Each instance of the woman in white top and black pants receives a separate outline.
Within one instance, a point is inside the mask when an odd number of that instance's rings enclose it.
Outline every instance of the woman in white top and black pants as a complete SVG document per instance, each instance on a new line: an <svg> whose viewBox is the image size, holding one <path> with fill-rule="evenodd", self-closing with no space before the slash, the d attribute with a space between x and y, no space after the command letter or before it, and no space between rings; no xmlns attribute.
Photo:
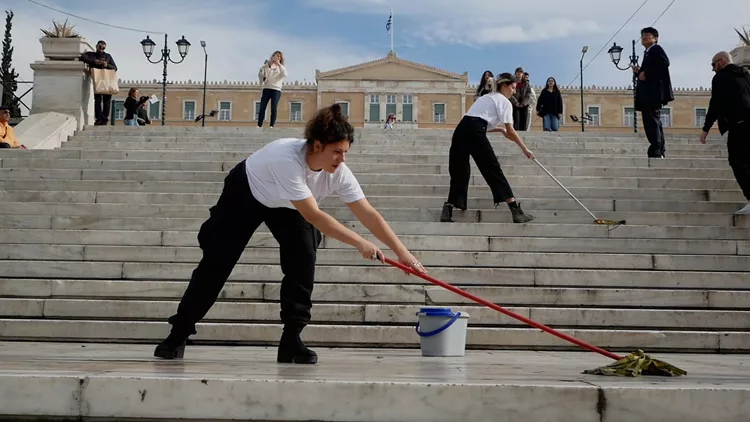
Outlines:
<svg viewBox="0 0 750 422"><path fill-rule="evenodd" d="M283 82L287 75L287 72L284 63L283 53L280 51L275 51L270 58L259 70L258 75L262 88L262 94L257 126L262 128L265 117L265 111L270 100L271 103L271 110L270 127L274 127L276 120Z"/></svg>
<svg viewBox="0 0 750 422"><path fill-rule="evenodd" d="M317 354L306 347L300 338L300 333L310 320L317 248L322 240L321 233L356 247L364 258L384 260L383 254L377 246L344 226L328 214L319 209L318 205L327 195L338 195L365 227L396 254L400 262L424 273L424 268L404 246L383 218L368 202L356 178L343 162L353 140L354 130L342 113L340 105L336 104L320 110L307 125L304 139L286 138L273 141L251 155L228 173L218 202L210 210L210 218L201 225L198 237L203 256L192 277L175 314L167 320L172 326L171 333L155 350L154 355L166 359L183 358L186 338L196 333L195 324L203 318L214 303L252 235L263 222L280 245L280 266L284 275L281 281L281 321L285 324L278 350L277 361L287 363L317 363Z"/></svg>
<svg viewBox="0 0 750 422"><path fill-rule="evenodd" d="M502 73L496 80L496 91L480 96L459 123L453 134L449 155L450 190L441 214L441 222L452 222L452 211L454 207L463 210L467 209L470 168L469 156L473 158L491 190L495 207L502 202L506 202L510 208L514 223L523 223L532 221L534 217L522 211L520 205L516 202L511 188L501 168L495 153L487 137L488 127L490 132L501 132L509 139L516 143L528 158L533 159L534 155L526 146L513 128L513 108L508 98L515 92L516 79L509 73ZM504 128L496 127L503 124Z"/></svg>

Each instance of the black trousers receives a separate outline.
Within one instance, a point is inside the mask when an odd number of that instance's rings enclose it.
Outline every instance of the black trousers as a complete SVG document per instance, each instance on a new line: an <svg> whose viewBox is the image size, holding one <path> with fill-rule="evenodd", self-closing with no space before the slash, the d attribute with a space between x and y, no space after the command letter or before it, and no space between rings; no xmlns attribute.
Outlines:
<svg viewBox="0 0 750 422"><path fill-rule="evenodd" d="M0 148L11 148L10 144L9 143L1 142L0 143Z"/></svg>
<svg viewBox="0 0 750 422"><path fill-rule="evenodd" d="M279 100L280 102L281 91L273 89L265 88L262 91L261 102L258 117L258 127L262 127L265 118L265 114L268 103L271 102L270 126L274 126L277 118L278 108Z"/></svg>
<svg viewBox="0 0 750 422"><path fill-rule="evenodd" d="M480 118L469 116L464 116L453 133L449 156L450 189L447 202L455 207L463 210L467 209L468 189L471 173L469 157L473 158L477 165L481 174L491 188L494 203L500 203L514 196L511 188L501 168L496 155L487 137L487 122Z"/></svg>
<svg viewBox="0 0 750 422"><path fill-rule="evenodd" d="M513 106L514 129L517 131L526 131L528 126L529 112L529 107L517 107Z"/></svg>
<svg viewBox="0 0 750 422"><path fill-rule="evenodd" d="M173 331L188 335L196 333L195 324L202 319L213 305L250 239L261 223L265 223L280 246L280 265L284 275L281 281L281 308L280 317L282 322L307 324L311 317L311 297L313 289L317 249L322 239L321 233L303 218L297 210L286 208L269 208L258 202L252 194L247 181L244 160L231 170L225 179L223 190L216 204L210 208L210 217L202 225L198 234L198 241L203 253L202 259L193 272L191 279L175 314L168 319Z"/></svg>
<svg viewBox="0 0 750 422"><path fill-rule="evenodd" d="M737 124L730 129L728 133L728 149L729 163L732 169L736 179L746 199L750 202L750 117L743 122Z"/></svg>
<svg viewBox="0 0 750 422"><path fill-rule="evenodd" d="M665 154L666 150L665 143L665 139L662 122L661 121L661 109L659 108L644 107L642 111L642 118L645 132L650 145L647 152L648 157L658 158Z"/></svg>
<svg viewBox="0 0 750 422"><path fill-rule="evenodd" d="M111 109L112 95L98 94L94 94L95 106L95 121L97 125L106 125L109 120Z"/></svg>

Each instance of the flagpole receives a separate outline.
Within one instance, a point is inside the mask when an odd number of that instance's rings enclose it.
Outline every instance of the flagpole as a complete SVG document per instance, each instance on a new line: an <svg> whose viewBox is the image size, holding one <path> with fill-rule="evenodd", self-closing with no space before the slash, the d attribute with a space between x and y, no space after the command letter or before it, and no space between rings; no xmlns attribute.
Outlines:
<svg viewBox="0 0 750 422"><path fill-rule="evenodd" d="M390 43L391 41L390 50L392 52L394 52L394 33L393 28L394 30L393 23L394 22L393 15L393 10L392 7L390 13L391 17L391 21L390 36Z"/></svg>

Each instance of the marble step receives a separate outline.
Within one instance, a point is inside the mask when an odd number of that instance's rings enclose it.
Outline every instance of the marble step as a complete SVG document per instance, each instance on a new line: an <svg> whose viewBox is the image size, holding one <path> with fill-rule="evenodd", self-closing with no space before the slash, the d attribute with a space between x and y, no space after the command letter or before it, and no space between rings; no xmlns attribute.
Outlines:
<svg viewBox="0 0 750 422"><path fill-rule="evenodd" d="M448 224L436 222L430 223L422 222L418 223L394 221L388 224L401 236L406 235L476 236L487 237L497 236L518 237L568 237L642 239L689 239L702 240L706 239L747 240L750 236L750 231L742 227L698 226L650 226L622 225L611 231L607 226L588 224L544 224L522 225L510 223L456 223ZM0 229L24 230L22 236L32 242L40 238L42 243L55 243L54 239L70 239L70 237L57 238L58 234L46 233L34 230L45 229L65 231L69 234L79 230L89 234L100 230L120 232L143 231L155 232L143 234L145 239L161 239L161 235L171 235L175 232L189 231L196 234L205 219L199 218L174 218L59 216L6 216L0 220ZM357 221L342 221L346 226L361 234L368 234L369 230ZM263 223L256 233L269 233Z"/></svg>
<svg viewBox="0 0 750 422"><path fill-rule="evenodd" d="M668 270L662 268L634 269L608 269L481 267L429 267L430 275L445 282L463 285L575 287L647 288L748 289L748 273L684 268ZM96 279L153 280L189 280L196 264L184 262L119 262L60 260L0 260L0 273L5 278ZM320 264L316 266L316 281L324 283L405 284L430 284L419 277L405 274L399 270L383 264L363 266L361 260L355 265L330 265ZM237 264L229 278L230 281L280 281L283 275L277 261L271 264Z"/></svg>
<svg viewBox="0 0 750 422"><path fill-rule="evenodd" d="M0 214L21 215L87 216L93 219L103 217L119 217L204 218L208 217L208 207L204 205L96 204L76 204L33 202L1 202L0 207ZM597 212L597 218L613 220L626 220L629 224L646 225L737 226L750 226L750 216L737 216L727 213L682 213L618 211L614 212ZM381 208L377 211L388 221L433 222L439 221L441 208ZM524 207L525 212L532 214L537 218L528 224L553 223L571 223L584 224L593 220L584 210L537 210ZM508 223L512 222L512 215L506 206L499 206L497 210L493 209L460 211L454 210L454 220L462 222L475 222ZM341 220L353 220L352 212L347 207L332 207L323 205L322 209L335 218Z"/></svg>
<svg viewBox="0 0 750 422"><path fill-rule="evenodd" d="M189 140L166 141L159 139L115 139L109 140L92 138L86 139L74 138L64 144L63 148L81 149L91 147L98 149L149 149L162 150L166 149L185 150L214 150L221 151L225 150L250 151L259 149L271 141L254 139L242 139L232 140L225 138L212 138ZM578 142L535 140L524 141L529 149L543 151L569 151L569 153L578 153L582 151L591 151L591 153L611 153L615 152L632 153L643 150L645 144L641 142ZM383 151L383 147L394 153L414 153L437 152L448 153L452 142L429 141L397 142L378 142L352 143L350 153ZM669 155L683 155L690 151L700 154L720 154L727 151L727 146L719 144L703 145L698 143L670 144L668 148ZM518 148L516 144L504 140L491 140L492 149L510 151Z"/></svg>
<svg viewBox="0 0 750 422"><path fill-rule="evenodd" d="M750 272L750 259L746 256L750 251L742 250L740 255L687 255L663 253L602 253L580 252L466 252L431 250L416 250L412 252L427 268L440 267L533 268L586 269L681 271ZM144 263L167 264L186 263L197 264L203 255L200 247L80 245L2 244L0 248L0 258L10 261L85 261L109 263L118 262L140 264ZM376 261L364 260L356 249L323 249L317 251L317 262L321 265L335 265L374 266L385 265ZM246 251L238 263L251 264L276 264L279 260L279 248L258 246Z"/></svg>
<svg viewBox="0 0 750 422"><path fill-rule="evenodd" d="M750 326L750 310L725 310L637 309L542 307L508 307L510 311L555 328L621 329L688 330L727 330L746 331ZM178 300L135 300L8 298L0 298L0 318L101 320L112 321L165 320L177 310ZM315 303L312 312L314 321L323 325L331 324L400 325L415 325L420 304L407 304ZM270 302L242 301L217 301L202 322L228 322L248 324L261 323L279 323L279 304ZM524 323L486 307L465 304L453 308L470 315L469 323L471 327L527 327Z"/></svg>
<svg viewBox="0 0 750 422"><path fill-rule="evenodd" d="M624 330L612 328L594 329L562 329L564 333L612 351L640 349L652 351L710 352L715 353L743 352L750 351L750 332L729 330L658 330L640 329ZM170 325L165 321L113 321L50 319L4 319L0 320L0 340L7 341L29 340L141 342L157 343L167 336ZM309 324L303 333L303 339L309 346L342 347L389 347L418 346L419 338L415 331L416 315L411 325L397 326L346 324ZM470 326L467 330L467 349L479 348L541 350L577 350L577 346L534 328L508 327L486 327ZM197 324L198 334L190 337L195 343L254 344L272 345L277 343L281 330L281 324L206 322Z"/></svg>
<svg viewBox="0 0 750 422"><path fill-rule="evenodd" d="M606 307L622 309L704 309L749 310L750 290L746 285L744 290L722 290L707 286L703 288L683 288L679 285L669 288L630 288L515 286L463 286L456 284L465 291L504 306L592 307L597 308ZM96 299L125 300L130 299L152 300L159 299L179 300L187 287L188 281L37 279L0 279L0 297L13 298ZM368 304L379 303L394 304L414 304L427 306L476 305L473 301L438 286L411 284L316 283L311 297L317 303L339 303L344 302ZM229 281L224 285L219 300L234 301L280 301L280 282L243 282Z"/></svg>
<svg viewBox="0 0 750 422"><path fill-rule="evenodd" d="M223 186L223 182L142 181L133 181L49 180L31 179L9 180L0 180L0 191L51 191L124 192L179 193L206 193L219 194ZM620 199L663 200L667 198L673 201L712 201L741 202L745 200L738 186L727 190L654 188L618 188L592 187L574 188L574 195L580 199ZM422 197L429 196L446 198L449 185L410 185L392 184L390 185L367 185L362 188L368 196L395 196ZM572 201L568 194L557 186L533 186L515 185L511 187L520 202L526 198L563 198L567 201ZM468 194L473 198L491 198L491 192L488 186L474 185ZM336 197L331 197L325 201L337 201Z"/></svg>
<svg viewBox="0 0 750 422"><path fill-rule="evenodd" d="M524 237L415 235L401 234L400 239L412 251L520 252L637 253L733 255L750 255L750 240L670 239L605 238L541 237ZM38 230L0 229L0 244L86 245L149 246L198 246L196 231L158 231L144 232L136 231ZM278 247L278 243L268 230L257 231L248 244L248 249L260 247ZM324 249L349 249L349 245L324 235L320 247ZM387 246L370 233L361 233L364 237L385 249Z"/></svg>
<svg viewBox="0 0 750 422"><path fill-rule="evenodd" d="M0 150L0 158L11 158L48 159L63 158L67 159L120 160L213 161L227 161L237 163L247 158L250 152L226 152L206 151L199 154L189 151L117 150L95 149L68 149L63 148L54 150ZM555 155L537 157L543 165L587 165L604 166L608 165L612 167L625 166L670 168L728 168L727 158L715 157L678 157L666 159L650 159L642 155L626 156L617 155L616 156L588 155L559 156ZM448 161L446 154L409 154L393 155L386 153L378 154L355 154L347 158L348 163L444 164ZM533 163L520 153L498 155L501 164Z"/></svg>
<svg viewBox="0 0 750 422"><path fill-rule="evenodd" d="M210 171L136 170L22 169L0 168L0 178L7 180L39 179L80 180L102 181L106 180L141 181L222 182L228 174L223 171ZM681 178L677 179L646 177L556 176L559 181L569 189L591 187L634 188L703 189L733 190L740 188L734 178ZM449 175L434 175L382 174L365 173L356 175L363 187L394 184L438 186L449 185L451 179ZM506 174L511 186L522 184L526 186L558 186L547 174L527 175L520 175ZM469 182L471 186L487 186L485 179L478 173L471 177Z"/></svg>
<svg viewBox="0 0 750 422"><path fill-rule="evenodd" d="M637 420L668 422L742 421L750 411L746 397L749 384L736 378L744 369L742 356L660 354L656 357L686 369L688 376L657 383L652 378L630 379L581 375L582 371L610 363L611 359L588 352L470 351L461 358L423 358L417 349L344 349L320 350L320 363L314 367L276 364L274 348L190 346L184 363L160 362L152 359L153 345L26 343L0 343L0 362L4 362L0 379L0 415L25 415L43 418L62 417L72 420L244 420L289 421L294 420L379 422L525 421L623 422Z"/></svg>
<svg viewBox="0 0 750 422"><path fill-rule="evenodd" d="M6 158L0 160L0 168L17 169L80 169L103 170L166 170L189 171L228 171L237 163L233 161L196 161L112 160L48 159ZM601 176L675 178L687 177L696 178L714 178L725 179L734 177L731 168L668 168L648 167L572 166L557 165L553 166L544 166L556 176L580 176L597 177ZM390 174L407 174L411 175L422 174L449 174L448 164L401 164L379 163L346 163L357 174L371 173ZM536 164L520 162L502 166L505 172L516 175L539 175L540 169ZM478 169L472 160L471 167L475 173Z"/></svg>
<svg viewBox="0 0 750 422"><path fill-rule="evenodd" d="M220 194L160 193L130 192L59 191L31 191L14 190L10 191L0 191L0 201L17 202L79 203L175 205L186 204L212 206L218 199ZM585 207L592 211L697 212L712 213L732 213L744 206L743 200L733 202L632 200L620 199L588 199ZM422 196L408 198L388 196L368 196L368 202L377 208L391 208L408 206L416 202L422 206L433 208L442 207L446 198ZM581 206L574 202L557 199L534 199L524 199L525 207L536 209L565 210L579 210ZM469 198L468 207L472 209L490 209L495 207L492 198Z"/></svg>

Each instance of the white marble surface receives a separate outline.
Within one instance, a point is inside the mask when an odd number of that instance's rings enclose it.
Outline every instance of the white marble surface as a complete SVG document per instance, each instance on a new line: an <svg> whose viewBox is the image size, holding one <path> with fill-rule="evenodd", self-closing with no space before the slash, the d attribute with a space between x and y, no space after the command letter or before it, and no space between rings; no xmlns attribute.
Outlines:
<svg viewBox="0 0 750 422"><path fill-rule="evenodd" d="M654 421L666 422L746 421L750 410L750 381L746 375L750 357L739 355L662 355L656 356L689 371L687 377L630 379L583 375L580 371L609 363L609 359L593 353L578 353L470 351L462 358L422 358L417 349L319 349L320 363L313 366L276 364L274 348L189 347L184 361L160 361L151 357L153 345L62 344L50 343L0 343L0 415L73 416L101 418L178 418L224 420L237 418L246 420L399 421ZM600 415L596 405L606 402Z"/></svg>

